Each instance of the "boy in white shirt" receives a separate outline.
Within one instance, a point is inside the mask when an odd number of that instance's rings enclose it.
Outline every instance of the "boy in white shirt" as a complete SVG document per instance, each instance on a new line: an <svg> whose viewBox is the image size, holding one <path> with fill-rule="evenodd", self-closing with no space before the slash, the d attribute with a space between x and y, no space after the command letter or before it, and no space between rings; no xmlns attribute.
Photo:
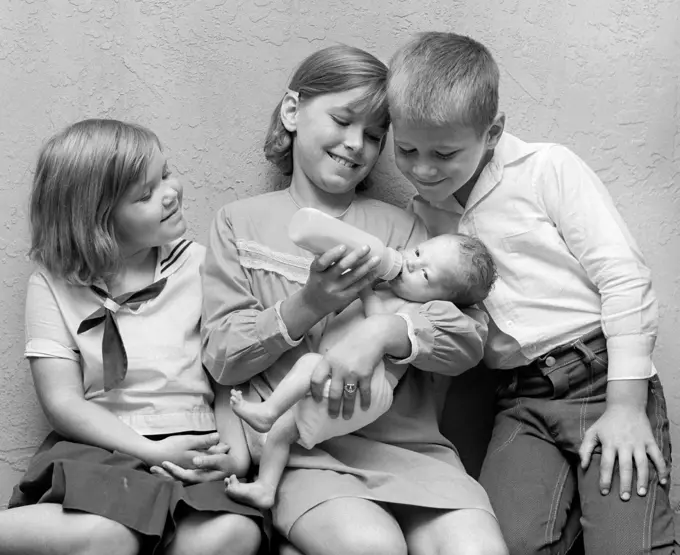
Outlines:
<svg viewBox="0 0 680 555"><path fill-rule="evenodd" d="M485 364L502 372L495 425L480 479L489 496L512 554L564 553L582 530L588 554L674 553L673 513L669 501L670 444L665 399L651 357L657 330L657 306L647 266L601 181L583 161L562 145L526 143L504 132L505 115L498 112L498 68L489 51L475 40L451 33L429 32L415 37L395 54L390 65L389 94L397 166L419 192L410 206L425 222L431 235L458 232L478 236L487 246L498 267L499 280L483 304L491 319Z"/></svg>

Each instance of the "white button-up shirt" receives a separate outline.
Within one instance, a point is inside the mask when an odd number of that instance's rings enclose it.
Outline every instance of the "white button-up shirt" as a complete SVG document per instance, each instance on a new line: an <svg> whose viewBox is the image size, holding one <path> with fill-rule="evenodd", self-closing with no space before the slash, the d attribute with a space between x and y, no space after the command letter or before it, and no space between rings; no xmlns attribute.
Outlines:
<svg viewBox="0 0 680 555"><path fill-rule="evenodd" d="M498 267L499 279L483 305L491 318L485 361L489 367L504 369L527 364L556 347L572 341L601 326L606 337L609 360L609 379L644 379L656 374L651 358L657 332L658 306L651 285L650 272L638 247L617 211L607 190L595 173L578 157L567 148L556 144L528 144L504 132L489 164L483 169L464 209L453 196L433 206L417 195L410 208L423 219L432 236L456 231L479 237L487 245Z"/></svg>

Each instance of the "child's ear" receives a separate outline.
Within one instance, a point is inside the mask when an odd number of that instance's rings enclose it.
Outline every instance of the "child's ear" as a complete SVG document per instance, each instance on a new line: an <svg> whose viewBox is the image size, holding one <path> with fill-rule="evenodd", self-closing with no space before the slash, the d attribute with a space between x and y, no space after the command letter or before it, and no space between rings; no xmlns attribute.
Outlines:
<svg viewBox="0 0 680 555"><path fill-rule="evenodd" d="M296 124L299 106L299 93L292 91L287 91L281 104L280 115L281 121L286 130L292 133L296 131L297 123Z"/></svg>
<svg viewBox="0 0 680 555"><path fill-rule="evenodd" d="M487 141L487 149L494 149L497 145L502 135L504 129L505 121L505 115L503 112L499 112L495 118L488 132Z"/></svg>

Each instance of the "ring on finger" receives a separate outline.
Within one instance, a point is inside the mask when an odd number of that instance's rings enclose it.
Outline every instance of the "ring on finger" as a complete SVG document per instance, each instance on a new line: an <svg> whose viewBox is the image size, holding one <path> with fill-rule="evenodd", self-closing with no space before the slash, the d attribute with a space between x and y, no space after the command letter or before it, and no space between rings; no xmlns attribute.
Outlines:
<svg viewBox="0 0 680 555"><path fill-rule="evenodd" d="M357 385L352 383L348 383L344 385L344 394L346 397L350 397L354 395L356 393L357 389Z"/></svg>

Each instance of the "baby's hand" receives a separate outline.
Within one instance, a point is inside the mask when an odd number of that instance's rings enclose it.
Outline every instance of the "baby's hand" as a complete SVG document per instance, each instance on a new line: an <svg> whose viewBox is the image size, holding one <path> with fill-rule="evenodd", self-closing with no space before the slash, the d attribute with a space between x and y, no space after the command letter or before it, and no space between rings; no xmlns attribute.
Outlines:
<svg viewBox="0 0 680 555"><path fill-rule="evenodd" d="M386 309L382 301L373 289L373 288L369 286L360 291L359 295L363 305L365 316L368 317L387 313Z"/></svg>

